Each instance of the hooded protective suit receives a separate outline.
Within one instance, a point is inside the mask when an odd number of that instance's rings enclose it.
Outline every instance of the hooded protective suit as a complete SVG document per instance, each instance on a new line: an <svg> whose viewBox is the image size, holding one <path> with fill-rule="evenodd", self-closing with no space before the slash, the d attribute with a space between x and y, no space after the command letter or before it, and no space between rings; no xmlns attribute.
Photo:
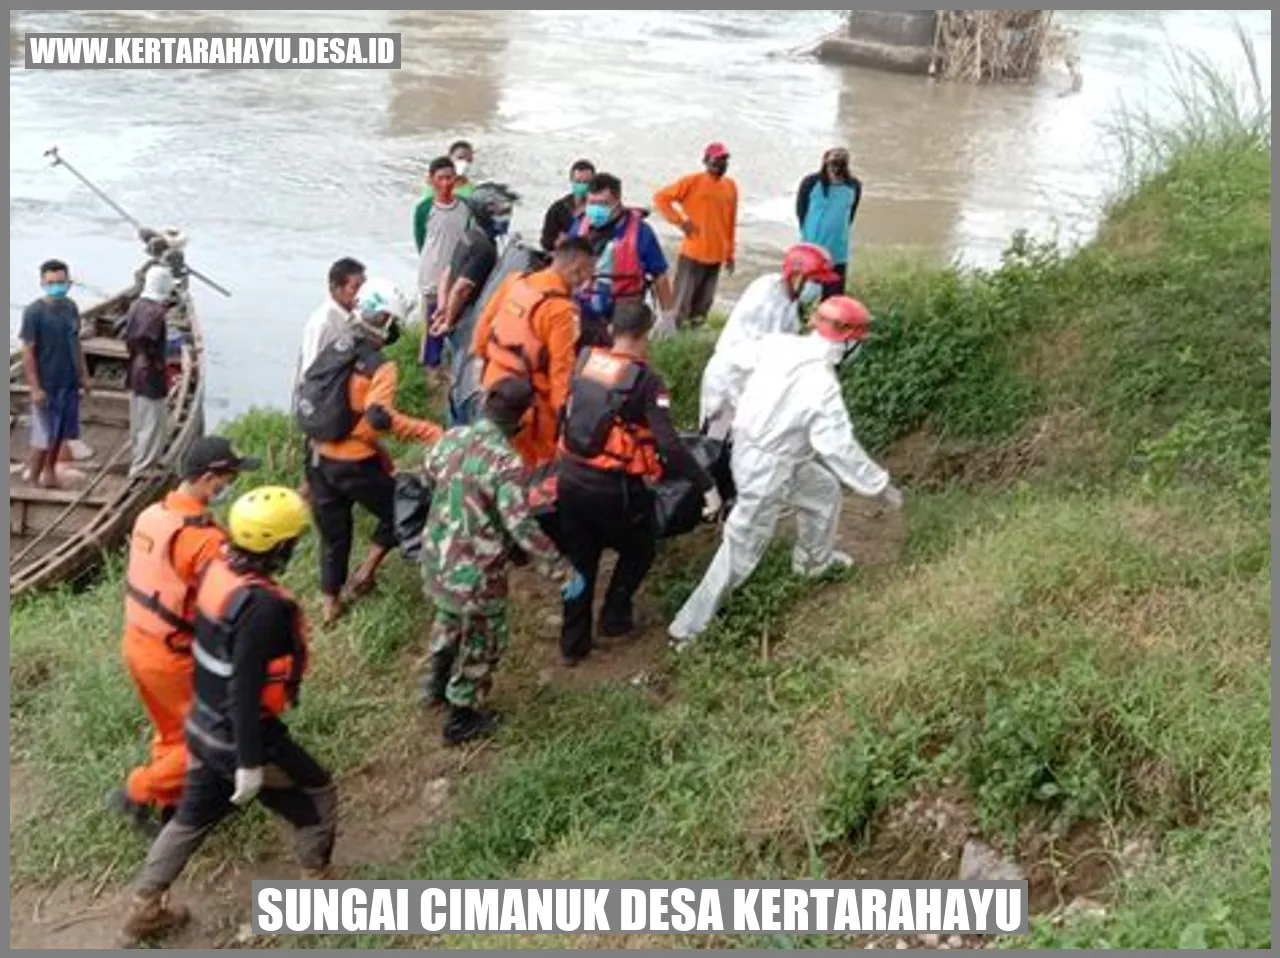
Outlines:
<svg viewBox="0 0 1280 958"><path fill-rule="evenodd" d="M800 574L816 574L833 565L852 561L834 549L842 501L841 484L866 497L877 497L891 489L889 474L869 457L855 438L834 370L849 345L830 341L815 333L803 336L774 334L728 352L730 379L752 366L737 402L733 422L732 470L738 498L724 526L722 542L705 576L668 629L678 647L704 631L729 593L748 578L763 556L785 506L795 510L797 531L792 567Z"/></svg>
<svg viewBox="0 0 1280 958"><path fill-rule="evenodd" d="M724 356L746 343L753 342L772 333L797 333L800 329L799 303L790 296L782 273L760 276L748 286L736 303L717 341L713 355L703 374L700 401L701 413L700 422L705 424L711 418L710 434L721 439L727 434L732 415L732 407L724 407L722 400L729 385L725 378L732 374ZM717 409L720 413L718 420L712 416ZM735 393L742 388L739 382Z"/></svg>

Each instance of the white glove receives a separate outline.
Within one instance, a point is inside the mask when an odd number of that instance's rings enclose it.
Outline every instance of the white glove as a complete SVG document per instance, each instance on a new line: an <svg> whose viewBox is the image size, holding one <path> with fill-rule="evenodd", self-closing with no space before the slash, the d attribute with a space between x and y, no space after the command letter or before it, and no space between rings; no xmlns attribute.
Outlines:
<svg viewBox="0 0 1280 958"><path fill-rule="evenodd" d="M885 489L881 495L884 502L893 510L898 510L902 508L904 501L904 496L900 489L890 483Z"/></svg>
<svg viewBox="0 0 1280 958"><path fill-rule="evenodd" d="M673 335L677 332L677 328L674 311L662 311L659 315L658 320L654 327L651 334L651 338L656 339L662 339Z"/></svg>
<svg viewBox="0 0 1280 958"><path fill-rule="evenodd" d="M717 489L713 486L704 494L704 505L702 515L705 521L713 521L717 517L721 510L723 505L722 499Z"/></svg>
<svg viewBox="0 0 1280 958"><path fill-rule="evenodd" d="M235 773L235 789L231 798L231 803L242 807L251 803L261 790L264 780L264 773L261 767L247 769L238 767Z"/></svg>

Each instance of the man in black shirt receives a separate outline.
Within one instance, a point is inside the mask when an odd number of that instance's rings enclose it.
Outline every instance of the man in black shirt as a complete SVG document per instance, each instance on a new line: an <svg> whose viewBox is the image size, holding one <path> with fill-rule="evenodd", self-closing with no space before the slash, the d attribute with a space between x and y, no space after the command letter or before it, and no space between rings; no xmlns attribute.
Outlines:
<svg viewBox="0 0 1280 958"><path fill-rule="evenodd" d="M704 496L707 515L718 511L721 503L713 482L681 440L670 417L670 396L662 377L646 363L648 338L654 319L652 310L640 301L619 302L611 320L612 348L592 347L580 355L564 412L558 485L559 527L567 557L587 582L583 594L564 603L561 649L565 663L572 666L587 656L592 648L592 606L599 563L604 547L617 551L618 561L604 598L600 634L612 638L634 633L633 598L653 562L657 536L653 496L646 482L663 477L688 479Z"/></svg>
<svg viewBox="0 0 1280 958"><path fill-rule="evenodd" d="M549 207L545 215L541 238L542 248L548 252L554 251L557 242L562 238L569 235L570 227L575 217L582 213L585 208L591 180L596 175L596 168L590 160L578 159L570 168L571 192L557 200Z"/></svg>
<svg viewBox="0 0 1280 958"><path fill-rule="evenodd" d="M456 248L449 264L440 279L438 304L435 314L429 318L431 336L447 336L447 346L451 356L451 376L456 377L468 351L470 330L462 328L461 322L469 307L479 295L498 260L497 243L509 230L514 206L520 197L503 183L488 181L477 184L466 200L473 213L472 221Z"/></svg>
<svg viewBox="0 0 1280 958"><path fill-rule="evenodd" d="M337 793L330 774L295 741L280 716L296 703L307 661L307 628L300 605L274 581L283 571L310 519L306 504L294 489L266 486L247 493L233 504L229 518L230 541L223 555L207 566L196 596L194 700L186 724L189 761L180 806L153 843L135 887L135 897L121 934L124 945L163 935L184 925L191 915L184 906L168 906L168 890L211 830L235 807L245 807L256 798L294 827L296 851L306 880L326 880L336 834Z"/></svg>

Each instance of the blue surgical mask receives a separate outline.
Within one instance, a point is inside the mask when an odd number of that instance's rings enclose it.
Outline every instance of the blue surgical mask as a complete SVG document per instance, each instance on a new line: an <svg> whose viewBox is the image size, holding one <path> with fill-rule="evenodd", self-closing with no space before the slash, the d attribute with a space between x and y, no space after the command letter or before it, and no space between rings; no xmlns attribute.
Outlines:
<svg viewBox="0 0 1280 958"><path fill-rule="evenodd" d="M48 296L54 298L63 298L67 296L70 286L70 282L61 282L57 283L42 284L42 291Z"/></svg>
<svg viewBox="0 0 1280 958"><path fill-rule="evenodd" d="M585 211L586 218L590 225L597 228L605 225L611 217L613 212L611 208L603 204L595 203L587 204Z"/></svg>
<svg viewBox="0 0 1280 958"><path fill-rule="evenodd" d="M511 217L507 216L495 217L492 220L492 232L494 237L499 237L507 234L509 230L511 222Z"/></svg>
<svg viewBox="0 0 1280 958"><path fill-rule="evenodd" d="M819 300L822 294L822 285L816 282L809 280L804 283L800 290L798 298L800 303L807 306L811 305Z"/></svg>
<svg viewBox="0 0 1280 958"><path fill-rule="evenodd" d="M576 181L571 183L571 191L573 196L578 199L584 199L589 191L590 184L586 182L580 182Z"/></svg>

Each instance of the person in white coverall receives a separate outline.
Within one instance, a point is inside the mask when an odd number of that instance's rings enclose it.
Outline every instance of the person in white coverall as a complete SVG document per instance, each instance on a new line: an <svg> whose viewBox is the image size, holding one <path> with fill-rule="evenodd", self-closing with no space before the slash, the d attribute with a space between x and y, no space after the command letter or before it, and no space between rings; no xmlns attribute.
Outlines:
<svg viewBox="0 0 1280 958"><path fill-rule="evenodd" d="M802 327L800 311L802 306L811 306L819 301L824 285L838 278L831 257L822 247L809 243L799 243L788 248L783 256L781 272L761 276L750 284L735 304L718 338L708 370L714 371L722 354L731 351L744 341L758 339L771 333L798 333ZM728 430L729 421L716 424L716 430L721 436ZM704 412L708 406L710 397L704 392L700 400ZM704 374L704 390L709 378Z"/></svg>
<svg viewBox="0 0 1280 958"><path fill-rule="evenodd" d="M719 402L737 406L732 421L733 450L730 462L738 495L724 527L722 543L701 582L667 630L672 644L678 651L708 627L727 595L753 573L773 536L784 506L796 512L797 533L792 565L797 574L816 575L834 566L850 566L853 559L835 549L844 485L865 497L882 497L892 508L900 508L903 499L885 470L870 458L855 439L835 371L868 333L870 317L863 305L848 297L834 297L818 307L809 335L771 334L754 343L743 343L726 354L731 368ZM737 397L735 382L743 383Z"/></svg>

